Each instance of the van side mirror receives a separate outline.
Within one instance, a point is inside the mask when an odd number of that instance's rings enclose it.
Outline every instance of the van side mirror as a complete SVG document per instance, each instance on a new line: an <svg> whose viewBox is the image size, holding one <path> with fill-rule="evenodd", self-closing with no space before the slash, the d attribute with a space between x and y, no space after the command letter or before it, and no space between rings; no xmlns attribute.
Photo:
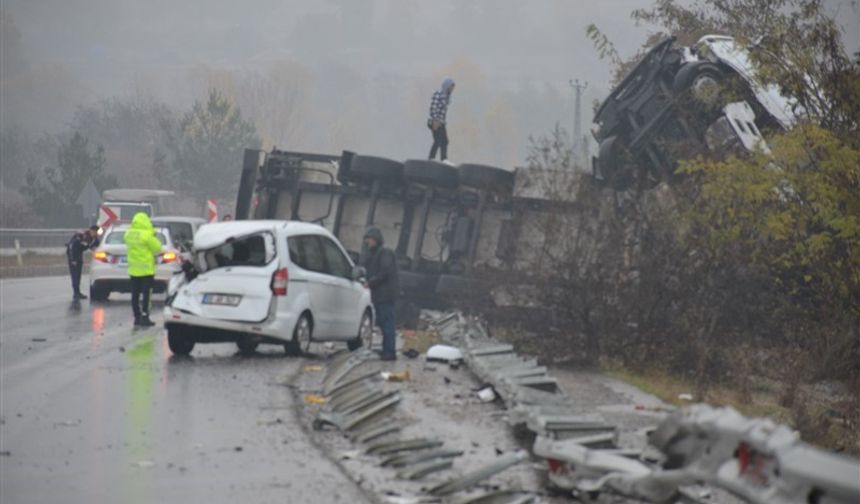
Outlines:
<svg viewBox="0 0 860 504"><path fill-rule="evenodd" d="M353 281L358 281L366 277L366 269L361 266L354 266L351 272L351 277Z"/></svg>

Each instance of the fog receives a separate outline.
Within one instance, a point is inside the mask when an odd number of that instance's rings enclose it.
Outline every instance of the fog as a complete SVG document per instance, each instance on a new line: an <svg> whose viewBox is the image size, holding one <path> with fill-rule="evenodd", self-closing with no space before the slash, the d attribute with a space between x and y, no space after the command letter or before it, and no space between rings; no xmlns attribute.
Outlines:
<svg viewBox="0 0 860 504"><path fill-rule="evenodd" d="M346 149L400 159L426 156L431 139L425 124L430 97L446 75L458 82L449 113L452 160L491 163L507 167L523 163L529 136L545 134L558 122L570 132L573 120L571 78L589 82L583 98L583 132L588 131L592 102L607 95L610 78L609 62L600 60L585 34L585 27L593 22L613 40L622 56L632 55L647 37L648 27L635 26L629 15L633 9L651 5L653 0L615 0L595 2L576 0L434 0L260 0L253 2L198 0L4 0L2 128L20 128L32 135L62 132L79 107L113 97L161 101L181 114L213 86L235 99L258 130L264 146L333 153ZM847 0L831 2L845 24L847 45L855 50L860 44L856 4Z"/></svg>

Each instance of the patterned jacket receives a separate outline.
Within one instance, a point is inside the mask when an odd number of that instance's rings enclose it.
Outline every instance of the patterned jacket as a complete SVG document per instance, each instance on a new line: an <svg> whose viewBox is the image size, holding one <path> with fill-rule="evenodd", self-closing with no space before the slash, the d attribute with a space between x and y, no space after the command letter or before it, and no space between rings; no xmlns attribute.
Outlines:
<svg viewBox="0 0 860 504"><path fill-rule="evenodd" d="M447 92L440 90L433 94L430 107L430 116L428 122L429 123L435 120L439 121L443 124L445 124L449 96Z"/></svg>

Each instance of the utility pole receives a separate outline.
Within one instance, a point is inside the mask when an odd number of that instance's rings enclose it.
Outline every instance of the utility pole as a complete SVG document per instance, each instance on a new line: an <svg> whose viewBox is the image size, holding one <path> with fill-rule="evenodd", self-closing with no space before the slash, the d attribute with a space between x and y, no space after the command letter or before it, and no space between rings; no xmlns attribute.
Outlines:
<svg viewBox="0 0 860 504"><path fill-rule="evenodd" d="M583 92L587 87L588 83L586 82L581 83L578 79L574 80L570 80L569 83L575 94L575 107L574 114L573 137L572 147L574 158L577 162L578 165L582 159L582 145L581 122L581 96Z"/></svg>

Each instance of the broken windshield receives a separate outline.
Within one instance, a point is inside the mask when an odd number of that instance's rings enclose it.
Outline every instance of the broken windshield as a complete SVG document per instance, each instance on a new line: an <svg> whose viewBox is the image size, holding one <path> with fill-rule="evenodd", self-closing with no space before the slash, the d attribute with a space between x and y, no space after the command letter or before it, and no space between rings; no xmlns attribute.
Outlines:
<svg viewBox="0 0 860 504"><path fill-rule="evenodd" d="M276 256L275 241L271 233L265 232L236 238L231 237L222 244L218 246L198 252L197 256L198 270L205 271L230 266L241 266L262 267L271 262Z"/></svg>

